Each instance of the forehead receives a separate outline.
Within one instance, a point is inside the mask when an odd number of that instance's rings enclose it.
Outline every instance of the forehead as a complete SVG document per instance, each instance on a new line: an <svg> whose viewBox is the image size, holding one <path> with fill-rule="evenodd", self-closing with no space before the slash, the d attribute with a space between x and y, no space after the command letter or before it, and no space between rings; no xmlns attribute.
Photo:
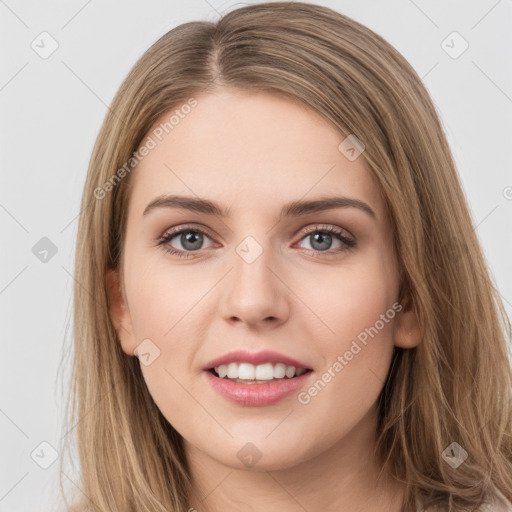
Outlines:
<svg viewBox="0 0 512 512"><path fill-rule="evenodd" d="M276 209L285 203L303 198L313 199L322 196L351 196L371 204L378 217L382 218L384 206L376 183L363 156L351 161L337 148L345 137L318 113L297 102L266 92L251 92L232 89L221 89L213 93L195 97L195 107L181 110L179 106L162 115L149 132L143 143L151 137L153 147L141 160L132 176L131 208L140 215L149 201L159 194L175 194L207 198L228 206L235 214L249 207L263 207L268 211L275 202Z"/></svg>

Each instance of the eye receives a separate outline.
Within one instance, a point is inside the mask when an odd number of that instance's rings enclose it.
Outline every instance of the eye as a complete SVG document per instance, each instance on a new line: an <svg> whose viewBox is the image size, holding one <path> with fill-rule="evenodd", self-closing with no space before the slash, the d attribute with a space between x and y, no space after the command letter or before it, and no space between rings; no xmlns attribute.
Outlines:
<svg viewBox="0 0 512 512"><path fill-rule="evenodd" d="M203 231L197 228L186 227L178 230L165 233L159 241L158 245L162 247L162 249L171 254L181 257L191 257L193 252L200 250L202 247L205 237L209 239L208 235ZM172 242L175 238L182 247L177 249L173 247Z"/></svg>
<svg viewBox="0 0 512 512"><path fill-rule="evenodd" d="M313 226L301 240L308 240L310 247L308 249L316 253L326 253L330 254L343 252L349 250L356 245L355 241L345 235L345 232L339 228L332 226L323 227L321 226ZM340 245L332 251L331 247L334 241L338 241Z"/></svg>
<svg viewBox="0 0 512 512"><path fill-rule="evenodd" d="M301 239L309 241L310 247L306 249L316 255L324 256L330 256L347 251L354 247L357 243L352 239L344 235L345 231L340 228L332 226L321 226L317 225L309 229ZM206 232L201 229L194 227L182 227L182 228L166 232L158 241L158 245L166 252L179 257L189 258L194 256L193 253L204 249L203 245L205 238L210 239ZM339 245L334 249L331 248L333 241L338 241ZM176 243L180 244L181 248L174 245Z"/></svg>

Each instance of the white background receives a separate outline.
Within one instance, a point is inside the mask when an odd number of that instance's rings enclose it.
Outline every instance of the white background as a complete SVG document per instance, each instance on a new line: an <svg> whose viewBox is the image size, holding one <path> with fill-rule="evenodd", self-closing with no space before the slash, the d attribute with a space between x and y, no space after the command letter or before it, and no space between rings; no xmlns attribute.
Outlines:
<svg viewBox="0 0 512 512"><path fill-rule="evenodd" d="M2 49L0 71L0 147L1 155L0 224L2 231L0 278L1 336L0 429L1 458L0 473L0 512L50 511L58 505L58 460L46 470L34 463L31 452L49 454L49 447L38 447L44 441L58 449L62 435L63 392L67 392L72 359L63 355L71 343L72 321L73 258L80 198L92 147L110 101L132 65L153 42L176 25L193 20L217 21L219 14L250 2L203 0L179 1L42 1L0 0L0 40ZM475 225L497 287L512 317L512 157L510 152L512 125L512 0L387 0L335 0L315 3L331 7L370 27L396 47L414 66L432 96L448 136ZM446 53L440 43L455 30L469 43L469 48L455 60ZM58 42L58 49L47 59L41 58L30 45L45 30ZM58 252L44 264L31 250L42 237L50 238Z"/></svg>

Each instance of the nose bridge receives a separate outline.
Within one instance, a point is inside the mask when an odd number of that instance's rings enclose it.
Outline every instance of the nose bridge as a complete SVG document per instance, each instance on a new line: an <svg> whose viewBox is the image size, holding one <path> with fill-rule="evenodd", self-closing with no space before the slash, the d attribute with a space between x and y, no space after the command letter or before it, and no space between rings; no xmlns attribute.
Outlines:
<svg viewBox="0 0 512 512"><path fill-rule="evenodd" d="M239 295L239 299L248 303L264 300L269 303L275 287L275 276L272 271L273 259L270 246L267 240L260 243L254 236L248 235L236 248L236 256L234 256L234 267L235 265L233 280L234 289Z"/></svg>
<svg viewBox="0 0 512 512"><path fill-rule="evenodd" d="M227 320L237 320L247 323L254 324L260 321L271 319L275 322L283 321L288 316L288 300L285 287L278 277L277 267L269 243L261 243L253 236L249 235L242 240L235 249L235 253L232 259L234 268L229 281L229 289L225 297L224 306L224 315Z"/></svg>

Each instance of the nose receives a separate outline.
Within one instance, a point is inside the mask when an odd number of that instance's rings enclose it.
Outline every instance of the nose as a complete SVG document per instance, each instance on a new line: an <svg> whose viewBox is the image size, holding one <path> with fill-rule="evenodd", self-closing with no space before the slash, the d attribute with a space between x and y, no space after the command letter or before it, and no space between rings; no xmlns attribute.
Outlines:
<svg viewBox="0 0 512 512"><path fill-rule="evenodd" d="M270 250L264 250L255 261L246 260L236 252L233 257L233 268L226 278L224 285L224 292L221 299L221 310L223 318L228 322L234 325L239 324L252 328L274 328L287 321L290 311L290 290L280 275L279 268L275 263L275 259L271 257Z"/></svg>

